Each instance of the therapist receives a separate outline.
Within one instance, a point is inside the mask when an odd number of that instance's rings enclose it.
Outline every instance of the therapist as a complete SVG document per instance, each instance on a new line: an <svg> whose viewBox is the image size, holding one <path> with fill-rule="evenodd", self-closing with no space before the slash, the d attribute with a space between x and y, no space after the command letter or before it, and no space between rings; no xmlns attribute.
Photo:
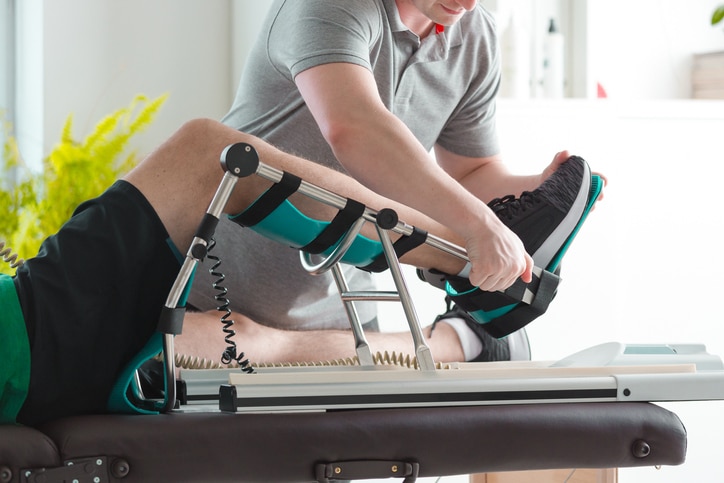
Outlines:
<svg viewBox="0 0 724 483"><path fill-rule="evenodd" d="M258 136L281 149L351 175L372 190L414 208L454 230L465 243L472 261L471 282L489 291L507 288L518 278L530 279L532 262L519 239L497 219L485 204L494 198L537 188L568 156L562 152L542 173L529 176L512 176L502 162L495 126L496 99L500 78L500 57L493 16L474 0L318 0L288 1L278 0L273 3L247 61L233 106L222 122L232 127ZM331 275L311 277L300 265L298 252L248 231L241 234L228 222L219 228L215 253L220 258L241 348L268 347L267 357L285 360L333 359L355 355L347 317ZM511 358L507 340L497 341L475 330L457 315L436 325L434 357L441 360L494 360ZM189 302L206 313L188 315L190 322L207 326L209 340L221 337L212 276L200 269ZM411 352L410 334L367 333L374 350ZM346 276L353 291L374 289L372 274L346 266ZM375 304L356 303L361 321L377 329ZM512 358L528 358L527 348Z"/></svg>

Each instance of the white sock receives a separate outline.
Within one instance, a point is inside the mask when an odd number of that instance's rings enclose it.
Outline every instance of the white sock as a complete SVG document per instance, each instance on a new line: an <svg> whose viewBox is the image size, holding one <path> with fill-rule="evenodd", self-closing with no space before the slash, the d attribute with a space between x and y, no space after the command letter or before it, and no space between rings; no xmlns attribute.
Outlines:
<svg viewBox="0 0 724 483"><path fill-rule="evenodd" d="M469 278L470 270L471 270L471 266L470 262L467 262L463 269L456 275L463 278Z"/></svg>
<svg viewBox="0 0 724 483"><path fill-rule="evenodd" d="M483 351L483 343L467 324L464 319L457 317L442 319L439 323L446 323L452 327L457 334L463 349L465 361L469 361L475 359Z"/></svg>

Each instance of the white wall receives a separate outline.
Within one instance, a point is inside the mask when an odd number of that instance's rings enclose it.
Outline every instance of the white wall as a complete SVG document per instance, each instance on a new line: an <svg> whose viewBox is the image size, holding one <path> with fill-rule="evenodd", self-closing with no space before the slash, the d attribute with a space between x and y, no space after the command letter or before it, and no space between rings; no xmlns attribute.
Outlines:
<svg viewBox="0 0 724 483"><path fill-rule="evenodd" d="M20 109L20 115L26 120L19 135L30 149L23 152L44 157L58 139L67 114L74 113L77 137L87 134L100 119L114 110L127 106L137 93L155 97L168 93L169 97L153 125L135 141L141 152L150 150L186 120L203 116L219 118L228 110L232 88L230 31L231 25L229 1L199 2L192 0L125 0L121 2L110 0L77 0L47 1L31 0L39 7L22 18L29 30L39 34L27 40L23 48L39 53L42 65L26 72L21 85L31 84L23 94L23 103L38 106L30 110Z"/></svg>
<svg viewBox="0 0 724 483"><path fill-rule="evenodd" d="M266 1L231 0L232 36L232 62L231 81L235 91L239 79L248 54L248 50L255 40L263 22L262 21L268 10L272 2Z"/></svg>
<svg viewBox="0 0 724 483"><path fill-rule="evenodd" d="M184 121L197 117L221 118L230 107L248 48L255 37L270 3L227 0L200 2L193 0L125 0L121 2L110 0L24 0L18 3L20 26L18 89L19 98L16 130L24 157L36 167L57 141L66 117L73 112L76 137L84 136L104 116L117 109L127 106L136 94L144 94L152 98L165 94L170 94L156 120L146 132L135 138L134 145L143 155L159 144Z"/></svg>
<svg viewBox="0 0 724 483"><path fill-rule="evenodd" d="M679 1L675 0L588 0L589 13L588 34L589 41L590 75L594 81L601 82L611 98L628 100L641 99L685 98L691 97L690 79L691 65L691 54L724 49L724 29L710 26L711 13L722 2L718 0Z"/></svg>

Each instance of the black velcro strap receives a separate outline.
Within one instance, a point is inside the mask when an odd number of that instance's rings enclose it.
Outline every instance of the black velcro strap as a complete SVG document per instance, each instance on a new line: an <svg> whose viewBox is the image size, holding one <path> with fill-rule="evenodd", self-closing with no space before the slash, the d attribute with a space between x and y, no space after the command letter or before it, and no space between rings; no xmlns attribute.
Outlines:
<svg viewBox="0 0 724 483"><path fill-rule="evenodd" d="M561 279L557 274L544 270L529 284L516 284L504 292L489 292L476 289L455 295L450 295L451 300L462 309L472 314L479 310L490 311L512 305L516 305L510 311L486 323L481 324L482 328L493 337L502 338L522 328L546 312L549 305L555 296ZM521 301L526 290L532 292L534 297L530 305Z"/></svg>
<svg viewBox="0 0 724 483"><path fill-rule="evenodd" d="M312 254L318 254L323 252L336 243L364 213L365 205L352 199L347 199L345 207L339 211L329 224L322 230L316 238L300 249Z"/></svg>
<svg viewBox="0 0 724 483"><path fill-rule="evenodd" d="M286 200L290 196L297 191L301 183L301 179L294 175L284 172L281 180L273 185L265 192L249 207L245 211L230 219L243 226L250 227L255 225L262 221Z"/></svg>
<svg viewBox="0 0 724 483"><path fill-rule="evenodd" d="M164 334L179 335L182 333L183 322L185 314L185 307L181 307L173 308L163 307L157 328L158 331Z"/></svg>
<svg viewBox="0 0 724 483"><path fill-rule="evenodd" d="M401 258L404 254L421 245L426 241L428 233L427 232L416 227L413 227L412 234L401 237L393 244L394 250L398 258ZM359 267L363 270L378 273L388 269L388 264L384 252L375 258L373 262L364 267Z"/></svg>
<svg viewBox="0 0 724 483"><path fill-rule="evenodd" d="M503 338L524 327L537 318L545 313L550 303L555 297L560 279L556 274L546 271L544 271L541 276L540 283L535 294L535 298L530 305L521 303L508 313L502 316L497 318L482 326L487 333L496 338Z"/></svg>
<svg viewBox="0 0 724 483"><path fill-rule="evenodd" d="M546 311L548 306L554 297L560 282L560 276L542 269L539 275L534 275L532 281L527 284L519 279L510 287L503 292L491 292L480 290L468 284L469 289L458 285L453 286L460 293L454 294L449 294L452 300L459 306L470 313L479 310L489 311L514 304L529 305L542 314ZM533 300L528 304L523 302L526 292L532 292Z"/></svg>
<svg viewBox="0 0 724 483"><path fill-rule="evenodd" d="M468 312L474 312L480 310L487 312L519 303L520 301L503 292L494 292L484 291L474 286L471 291L449 295L452 301L461 308Z"/></svg>
<svg viewBox="0 0 724 483"><path fill-rule="evenodd" d="M540 275L533 273L532 279L530 283L523 282L522 279L518 278L513 285L507 288L504 292L504 294L516 301L524 301L527 292L531 292L535 295L538 291L541 283L541 276L544 271L540 271Z"/></svg>
<svg viewBox="0 0 724 483"><path fill-rule="evenodd" d="M542 314L546 312L549 305L557 293L557 288L561 280L559 276L553 273L547 271L543 271L540 278L540 282L535 293L535 297L531 305L538 313Z"/></svg>

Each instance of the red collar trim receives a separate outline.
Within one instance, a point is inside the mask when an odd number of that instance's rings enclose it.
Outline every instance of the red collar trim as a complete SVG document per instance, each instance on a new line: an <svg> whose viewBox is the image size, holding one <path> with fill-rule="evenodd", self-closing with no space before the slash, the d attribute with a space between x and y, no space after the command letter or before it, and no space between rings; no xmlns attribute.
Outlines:
<svg viewBox="0 0 724 483"><path fill-rule="evenodd" d="M436 35L437 34L440 34L444 32L445 28L444 26L439 24L435 23L435 27L434 25Z"/></svg>

